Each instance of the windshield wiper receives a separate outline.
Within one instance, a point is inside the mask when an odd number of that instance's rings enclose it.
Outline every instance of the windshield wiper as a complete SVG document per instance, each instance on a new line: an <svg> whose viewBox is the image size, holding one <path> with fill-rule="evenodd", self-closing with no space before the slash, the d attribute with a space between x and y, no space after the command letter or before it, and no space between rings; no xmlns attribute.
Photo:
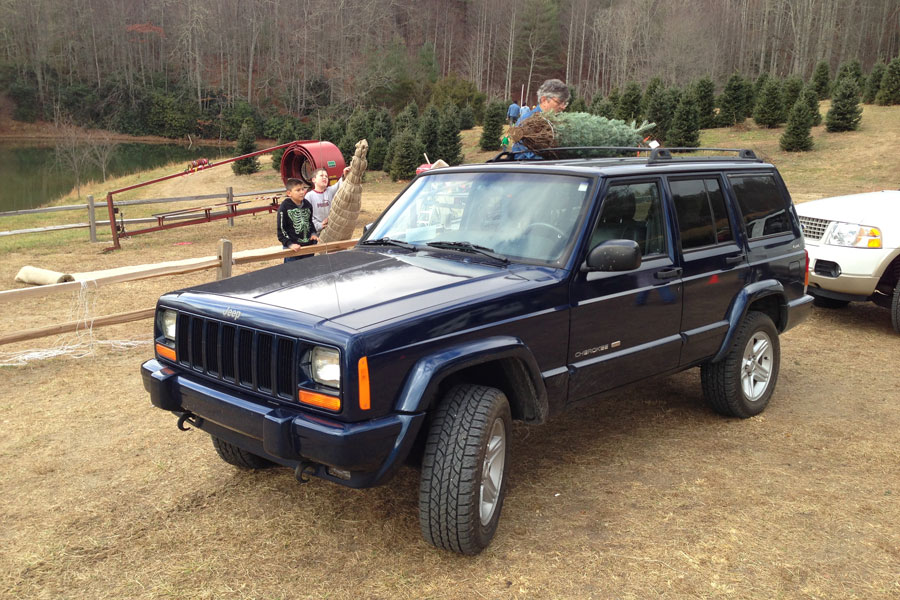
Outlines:
<svg viewBox="0 0 900 600"><path fill-rule="evenodd" d="M478 245L465 241L457 241L453 242L447 241L428 242L426 245L434 248L455 250L480 254L505 263L509 262L508 258L494 252L493 249Z"/></svg>
<svg viewBox="0 0 900 600"><path fill-rule="evenodd" d="M362 245L394 246L413 251L419 250L419 247L413 244L397 240L392 239L388 237L371 240L365 240L359 243Z"/></svg>

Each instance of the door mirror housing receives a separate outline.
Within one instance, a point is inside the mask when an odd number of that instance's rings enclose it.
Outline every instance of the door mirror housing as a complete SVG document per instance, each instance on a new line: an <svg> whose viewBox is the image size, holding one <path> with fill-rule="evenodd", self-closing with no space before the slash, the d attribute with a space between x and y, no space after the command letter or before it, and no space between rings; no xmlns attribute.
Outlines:
<svg viewBox="0 0 900 600"><path fill-rule="evenodd" d="M594 271L615 272L635 270L641 266L641 251L639 245L633 240L618 239L606 241L590 250L586 261L582 264L581 271Z"/></svg>

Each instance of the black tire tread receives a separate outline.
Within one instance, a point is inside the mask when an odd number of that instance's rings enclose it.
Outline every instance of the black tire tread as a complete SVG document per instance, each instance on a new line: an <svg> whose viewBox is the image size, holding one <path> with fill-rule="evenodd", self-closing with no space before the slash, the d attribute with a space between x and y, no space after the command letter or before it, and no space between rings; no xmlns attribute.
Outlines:
<svg viewBox="0 0 900 600"><path fill-rule="evenodd" d="M504 394L495 388L473 385L460 385L451 389L435 411L424 453L420 489L419 509L421 530L425 540L437 547L469 555L478 554L487 544L493 535L502 504L498 506L487 532L481 531L478 507L478 476L481 465L482 439L497 413L504 419L508 435L511 420L508 403Z"/></svg>
<svg viewBox="0 0 900 600"><path fill-rule="evenodd" d="M891 306L892 325L895 332L900 334L900 281L895 286Z"/></svg>
<svg viewBox="0 0 900 600"><path fill-rule="evenodd" d="M234 466L245 469L261 469L271 467L274 463L264 458L249 452L232 444L214 436L211 436L213 445L220 458L225 462Z"/></svg>
<svg viewBox="0 0 900 600"><path fill-rule="evenodd" d="M731 417L748 418L760 413L766 408L776 385L780 362L780 348L777 330L772 321L766 314L756 311L749 311L741 323L725 358L715 363L708 362L701 365L701 380L704 398L718 414ZM764 397L754 403L751 409L743 399L743 393L740 386L740 370L744 349L751 335L760 328L766 328L775 348L775 359L773 367L772 379Z"/></svg>

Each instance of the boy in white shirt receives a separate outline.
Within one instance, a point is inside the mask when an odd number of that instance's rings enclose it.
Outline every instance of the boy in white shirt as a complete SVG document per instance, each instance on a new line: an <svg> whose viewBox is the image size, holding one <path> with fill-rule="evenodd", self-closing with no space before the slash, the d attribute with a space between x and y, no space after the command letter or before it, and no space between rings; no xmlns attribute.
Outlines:
<svg viewBox="0 0 900 600"><path fill-rule="evenodd" d="M329 179L326 169L322 168L315 171L313 175L312 181L314 188L307 193L305 198L312 206L312 219L317 235L327 225L332 201L338 190L344 178L350 170L349 165L343 169L342 177L334 184L330 186L328 184Z"/></svg>

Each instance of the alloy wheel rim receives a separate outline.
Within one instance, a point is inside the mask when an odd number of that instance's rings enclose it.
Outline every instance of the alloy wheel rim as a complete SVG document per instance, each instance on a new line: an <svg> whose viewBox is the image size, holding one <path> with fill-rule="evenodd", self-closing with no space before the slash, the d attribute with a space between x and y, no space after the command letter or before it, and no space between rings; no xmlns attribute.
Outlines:
<svg viewBox="0 0 900 600"><path fill-rule="evenodd" d="M771 338L764 332L757 330L748 342L745 348L742 360L740 377L742 391L747 400L754 402L759 400L765 394L772 376L772 370L774 362L774 350Z"/></svg>
<svg viewBox="0 0 900 600"><path fill-rule="evenodd" d="M490 522L496 510L500 500L500 492L503 480L505 462L506 432L502 419L496 419L492 425L485 451L482 469L480 489L479 508L481 524L485 526Z"/></svg>

